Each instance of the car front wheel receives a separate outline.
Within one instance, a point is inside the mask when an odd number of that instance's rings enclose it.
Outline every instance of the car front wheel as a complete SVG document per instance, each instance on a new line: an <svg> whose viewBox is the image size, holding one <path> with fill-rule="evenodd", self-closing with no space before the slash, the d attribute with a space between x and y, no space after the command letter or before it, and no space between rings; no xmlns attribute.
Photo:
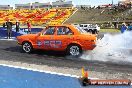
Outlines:
<svg viewBox="0 0 132 88"><path fill-rule="evenodd" d="M81 55L82 51L80 47L77 45L70 45L69 47L68 45L67 52L68 54L73 56L77 56Z"/></svg>
<svg viewBox="0 0 132 88"><path fill-rule="evenodd" d="M22 50L27 53L31 53L33 49L31 43L27 42L24 42L22 45Z"/></svg>

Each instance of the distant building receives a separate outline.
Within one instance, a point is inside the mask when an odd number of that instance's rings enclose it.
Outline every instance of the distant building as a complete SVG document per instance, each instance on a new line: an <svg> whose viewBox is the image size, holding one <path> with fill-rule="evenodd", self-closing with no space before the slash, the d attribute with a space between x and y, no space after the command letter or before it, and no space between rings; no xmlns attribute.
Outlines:
<svg viewBox="0 0 132 88"><path fill-rule="evenodd" d="M12 9L14 8L9 6L11 5L0 5L0 10L7 10Z"/></svg>
<svg viewBox="0 0 132 88"><path fill-rule="evenodd" d="M77 8L91 8L91 5L76 5Z"/></svg>
<svg viewBox="0 0 132 88"><path fill-rule="evenodd" d="M99 5L100 8L110 8L114 6L111 4L107 4L105 5Z"/></svg>
<svg viewBox="0 0 132 88"><path fill-rule="evenodd" d="M33 3L32 2L32 6L33 10L35 8L49 8L53 6L49 3L51 2L46 3L42 3L37 2Z"/></svg>
<svg viewBox="0 0 132 88"><path fill-rule="evenodd" d="M33 4L30 3L26 4L15 4L15 9L31 9L32 5Z"/></svg>
<svg viewBox="0 0 132 88"><path fill-rule="evenodd" d="M73 6L72 1L66 1L66 2L61 0L60 1L52 2L52 6L55 7L72 7Z"/></svg>
<svg viewBox="0 0 132 88"><path fill-rule="evenodd" d="M51 6L50 2L46 3L41 3L37 2L33 3L21 4L15 4L15 9L31 9L40 8L44 8L57 7L72 7L73 6L72 1L66 1L60 0L55 2L54 3L53 1ZM86 5L85 4L85 6L86 6Z"/></svg>

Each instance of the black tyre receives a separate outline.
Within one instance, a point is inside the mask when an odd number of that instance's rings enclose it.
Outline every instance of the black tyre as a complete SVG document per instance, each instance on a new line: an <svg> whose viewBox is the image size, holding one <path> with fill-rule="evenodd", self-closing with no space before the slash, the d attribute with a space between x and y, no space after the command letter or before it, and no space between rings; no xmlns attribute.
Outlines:
<svg viewBox="0 0 132 88"><path fill-rule="evenodd" d="M28 42L24 42L22 45L22 50L27 53L31 53L33 50L32 44Z"/></svg>
<svg viewBox="0 0 132 88"><path fill-rule="evenodd" d="M97 30L95 30L97 29L93 30L92 34L97 34Z"/></svg>
<svg viewBox="0 0 132 88"><path fill-rule="evenodd" d="M94 32L91 30L89 30L89 33L92 34Z"/></svg>
<svg viewBox="0 0 132 88"><path fill-rule="evenodd" d="M71 45L70 44L67 48L67 54L73 56L80 56L82 52L82 50L80 46L75 44Z"/></svg>

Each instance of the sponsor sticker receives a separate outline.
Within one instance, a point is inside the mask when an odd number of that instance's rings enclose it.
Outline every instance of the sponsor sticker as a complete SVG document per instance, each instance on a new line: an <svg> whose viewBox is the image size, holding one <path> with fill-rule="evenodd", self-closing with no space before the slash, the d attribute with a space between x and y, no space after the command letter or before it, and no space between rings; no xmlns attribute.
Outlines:
<svg viewBox="0 0 132 88"><path fill-rule="evenodd" d="M37 40L37 46L40 47L42 46L42 42L39 40Z"/></svg>
<svg viewBox="0 0 132 88"><path fill-rule="evenodd" d="M46 40L44 41L44 45L45 47L56 48L61 48L62 46L62 42L57 40L57 41L52 40L48 41L50 40Z"/></svg>
<svg viewBox="0 0 132 88"><path fill-rule="evenodd" d="M44 47L50 48L50 41L46 40L44 42Z"/></svg>
<svg viewBox="0 0 132 88"><path fill-rule="evenodd" d="M60 41L56 41L55 44L56 45L55 48L61 48L62 46L62 42Z"/></svg>

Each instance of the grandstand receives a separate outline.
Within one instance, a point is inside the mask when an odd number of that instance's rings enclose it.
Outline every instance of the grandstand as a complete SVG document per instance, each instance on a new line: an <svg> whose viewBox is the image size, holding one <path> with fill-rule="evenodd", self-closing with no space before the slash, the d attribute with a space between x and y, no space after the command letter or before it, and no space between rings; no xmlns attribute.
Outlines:
<svg viewBox="0 0 132 88"><path fill-rule="evenodd" d="M14 10L2 11L1 9L0 14L0 24L2 24L8 19L9 19L13 22L17 21L16 20L16 19L20 21L20 23L24 25L24 24L26 21L30 21L32 24L33 25L51 24L60 24L70 16L75 10L72 8L67 8L69 9L65 8L66 9L62 8L64 9L60 8L62 9L58 8L54 8L52 9L47 9L49 10L45 9L41 9L27 10L22 9L20 10Z"/></svg>
<svg viewBox="0 0 132 88"><path fill-rule="evenodd" d="M11 22L15 23L17 19L19 21L21 25L26 25L27 20L28 21L34 26L38 25L39 26L46 25L50 25L61 24L67 19L74 13L75 10L76 12L76 8L73 8L72 1L65 2L61 0L62 1L57 1L52 3L54 4L52 5L49 3L41 3L37 2L30 4L32 3L22 4L15 4L15 9L10 9L9 7L6 11L6 9L1 9L0 12L0 25L1 25L7 21L9 18L11 21ZM59 6L61 7L58 7Z"/></svg>

